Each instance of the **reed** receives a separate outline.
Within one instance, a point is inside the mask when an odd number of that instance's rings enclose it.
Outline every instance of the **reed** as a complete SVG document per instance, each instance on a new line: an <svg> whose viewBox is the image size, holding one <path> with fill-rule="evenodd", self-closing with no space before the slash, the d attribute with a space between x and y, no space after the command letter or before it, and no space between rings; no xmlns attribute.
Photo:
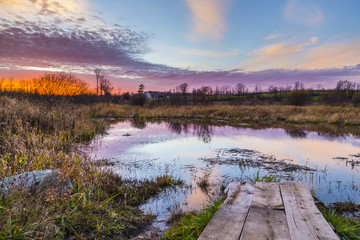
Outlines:
<svg viewBox="0 0 360 240"><path fill-rule="evenodd" d="M301 106L279 105L239 106L220 105L202 106L169 106L143 107L127 105L106 104L100 103L87 107L93 117L137 118L150 119L157 119L170 118L218 120L225 120L231 122L237 122L276 123L280 122L299 123L324 123L333 124L360 125L360 108L353 106L327 106L323 105L315 106Z"/></svg>
<svg viewBox="0 0 360 240"><path fill-rule="evenodd" d="M105 120L93 120L86 106L75 104L62 100L53 102L37 101L0 96L0 179L9 176L30 171L48 169L59 169L63 175L70 178L74 186L74 192L60 195L51 189L41 192L32 191L28 192L15 190L7 197L0 200L0 239L73 239L77 238L86 239L123 239L130 238L143 230L144 226L150 223L152 216L141 212L138 207L142 203L167 187L182 183L167 174L157 178L141 181L127 180L95 165L93 161L78 151L78 144L91 140L97 134L102 134L108 124Z"/></svg>

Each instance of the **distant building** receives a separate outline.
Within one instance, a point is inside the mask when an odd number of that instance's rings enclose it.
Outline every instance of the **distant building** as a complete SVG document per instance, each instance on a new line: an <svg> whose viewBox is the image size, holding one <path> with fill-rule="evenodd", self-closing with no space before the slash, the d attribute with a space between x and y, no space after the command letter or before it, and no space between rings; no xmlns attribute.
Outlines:
<svg viewBox="0 0 360 240"><path fill-rule="evenodd" d="M147 99L159 99L168 98L170 97L170 93L166 92L152 91L151 91L144 92L145 95Z"/></svg>

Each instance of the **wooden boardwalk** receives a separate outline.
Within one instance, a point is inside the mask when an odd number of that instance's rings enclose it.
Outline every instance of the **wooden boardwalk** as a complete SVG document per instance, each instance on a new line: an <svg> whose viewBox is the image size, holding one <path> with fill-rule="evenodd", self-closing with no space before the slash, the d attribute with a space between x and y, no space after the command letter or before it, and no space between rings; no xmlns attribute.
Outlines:
<svg viewBox="0 0 360 240"><path fill-rule="evenodd" d="M339 238L314 204L313 198L307 188L303 183L291 183L287 182L279 183L268 183L260 182L254 183L246 182L232 182L228 187L228 197L209 223L199 238L201 240L210 239L233 240L237 239L246 240L279 239L308 240L318 239L325 240L339 239Z"/></svg>

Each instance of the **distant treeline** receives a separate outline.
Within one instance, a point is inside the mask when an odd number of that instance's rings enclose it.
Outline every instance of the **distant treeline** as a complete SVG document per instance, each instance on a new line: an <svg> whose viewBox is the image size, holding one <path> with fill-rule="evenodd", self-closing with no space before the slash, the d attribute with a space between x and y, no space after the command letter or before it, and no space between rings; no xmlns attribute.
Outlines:
<svg viewBox="0 0 360 240"><path fill-rule="evenodd" d="M256 86L254 90L250 91L244 84L239 83L234 87L227 86L219 87L203 86L199 88L195 88L190 91L189 92L187 83L181 84L169 92L168 98L155 100L151 100L148 104L165 103L172 105L178 105L215 104L213 103L236 105L246 105L269 104L284 105L286 104L299 106L304 105L325 104L338 105L347 104L360 105L360 84L355 82L344 80L340 80L334 89L306 89L302 83L296 82L293 87L291 86L281 87L271 86L264 90L259 86Z"/></svg>
<svg viewBox="0 0 360 240"><path fill-rule="evenodd" d="M335 89L324 89L319 86L318 89L305 88L302 83L297 82L292 86L270 86L264 90L258 85L251 91L242 83L238 83L235 87L227 86L216 87L208 86L204 86L190 90L189 84L184 83L162 94L163 97L158 99L152 99L146 96L145 86L140 83L138 93L114 93L114 88L111 82L100 75L96 90L90 89L86 83L73 75L69 73L47 73L36 79L29 81L21 81L14 83L11 79L7 80L3 78L0 81L0 94L13 95L29 98L50 100L66 99L72 102L86 104L98 102L106 102L138 105L142 106L146 104L147 106L166 105L195 105L200 104L204 105L213 104L248 105L267 104L288 105L306 105L323 104L340 105L345 104L360 105L360 83L344 80L338 81Z"/></svg>

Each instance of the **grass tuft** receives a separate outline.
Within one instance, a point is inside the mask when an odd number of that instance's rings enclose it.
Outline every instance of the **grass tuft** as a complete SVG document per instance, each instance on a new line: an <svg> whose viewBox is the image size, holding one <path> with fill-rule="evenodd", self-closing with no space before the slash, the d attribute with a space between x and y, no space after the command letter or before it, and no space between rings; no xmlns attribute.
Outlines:
<svg viewBox="0 0 360 240"><path fill-rule="evenodd" d="M323 210L322 213L324 217L334 228L337 233L340 237L342 239L347 240L360 239L360 224L354 220L350 219L340 216L334 211L327 210Z"/></svg>
<svg viewBox="0 0 360 240"><path fill-rule="evenodd" d="M184 214L179 220L179 216L173 217L173 219L178 219L170 229L166 233L163 239L197 239L210 221L213 216L217 210L221 207L221 203L226 199L224 197L220 197L216 199L203 206L203 210Z"/></svg>
<svg viewBox="0 0 360 240"><path fill-rule="evenodd" d="M255 176L253 177L255 178L249 178L249 181L254 182L280 182L282 178L272 174L267 175L260 177L260 170L258 170Z"/></svg>

